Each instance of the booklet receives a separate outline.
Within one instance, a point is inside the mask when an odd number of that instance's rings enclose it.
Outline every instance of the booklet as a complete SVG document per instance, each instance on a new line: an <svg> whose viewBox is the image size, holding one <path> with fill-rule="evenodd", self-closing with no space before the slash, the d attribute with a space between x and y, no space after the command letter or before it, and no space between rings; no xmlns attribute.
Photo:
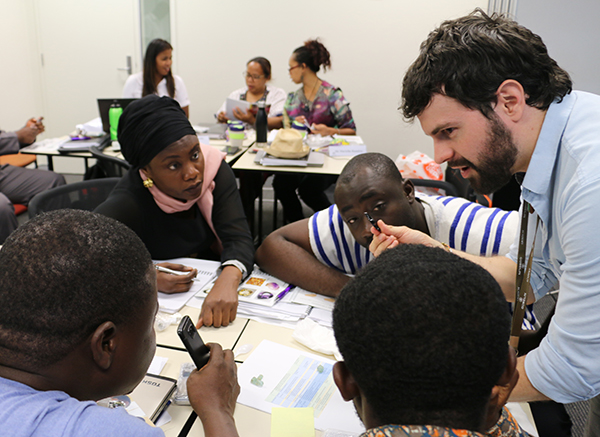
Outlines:
<svg viewBox="0 0 600 437"><path fill-rule="evenodd" d="M169 404L172 395L176 388L177 380L159 375L147 374L137 387L128 395L114 396L97 401L98 405L110 408L125 408L129 414L138 417L145 417L154 423Z"/></svg>

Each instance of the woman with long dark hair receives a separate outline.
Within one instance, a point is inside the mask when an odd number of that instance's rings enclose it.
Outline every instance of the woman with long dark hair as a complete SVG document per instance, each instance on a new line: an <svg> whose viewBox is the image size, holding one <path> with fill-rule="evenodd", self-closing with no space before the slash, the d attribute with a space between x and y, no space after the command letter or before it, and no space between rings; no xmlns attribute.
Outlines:
<svg viewBox="0 0 600 437"><path fill-rule="evenodd" d="M128 98L140 98L150 94L155 94L160 97L167 96L176 100L180 105L189 119L189 99L185 85L181 77L173 74L171 69L172 63L172 53L173 49L170 43L162 39L157 38L151 41L147 48L144 59L144 67L143 71L132 75L127 79L123 89L123 97Z"/></svg>

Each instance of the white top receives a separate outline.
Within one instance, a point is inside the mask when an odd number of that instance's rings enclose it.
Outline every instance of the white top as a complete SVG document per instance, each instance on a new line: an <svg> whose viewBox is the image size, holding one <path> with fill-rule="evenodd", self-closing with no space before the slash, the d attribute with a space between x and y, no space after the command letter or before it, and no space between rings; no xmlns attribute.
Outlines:
<svg viewBox="0 0 600 437"><path fill-rule="evenodd" d="M277 117L283 115L283 109L287 94L283 89L269 85L267 85L266 88L268 92L266 99L266 104L270 106L269 117ZM232 99L241 100L242 95L248 92L247 86L232 92L228 97ZM224 112L226 111L226 100L219 109L217 113Z"/></svg>
<svg viewBox="0 0 600 437"><path fill-rule="evenodd" d="M122 94L123 98L142 98L143 80L143 73L139 72L129 76L124 86ZM175 94L174 99L179 103L182 108L189 106L190 103L186 87L182 79L177 75L173 75L175 86ZM167 88L166 77L158 83L156 94L160 97L169 96Z"/></svg>

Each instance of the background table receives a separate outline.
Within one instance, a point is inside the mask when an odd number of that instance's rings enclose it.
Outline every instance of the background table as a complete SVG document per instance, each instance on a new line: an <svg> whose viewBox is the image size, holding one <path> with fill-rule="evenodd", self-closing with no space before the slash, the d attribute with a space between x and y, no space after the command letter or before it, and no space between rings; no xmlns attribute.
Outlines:
<svg viewBox="0 0 600 437"><path fill-rule="evenodd" d="M37 142L31 145L21 149L21 153L40 156L45 156L47 160L48 170L54 170L53 157L68 157L84 159L85 170L87 171L89 167L88 159L94 159L93 155L89 152L76 152L62 153L55 149L40 146ZM225 159L227 163L231 164L237 160L255 141L255 137L250 135L244 141L242 147L234 154L226 155ZM226 152L227 141L223 139L210 139L209 144L217 148L221 151ZM113 157L125 160L120 151L114 151L110 145L101 151L107 155ZM66 135L59 139L68 139Z"/></svg>
<svg viewBox="0 0 600 437"><path fill-rule="evenodd" d="M237 172L254 172L262 174L279 173L302 173L306 174L339 175L352 156L331 158L324 153L324 163L322 167L309 166L305 167L285 166L263 166L254 162L256 155L252 149L248 149L232 166L233 170ZM258 204L258 229L256 233L254 231L254 223L252 219L250 221L252 234L257 237L259 243L262 242L263 232L263 192L261 187L258 191L259 206ZM252 199L244 199L244 192L241 186L242 201L245 206L246 215L254 217L254 207L253 209L255 195L253 190L247 190ZM276 227L277 217L277 200L275 196L273 210L273 231ZM247 206L252 204L252 209ZM249 178L251 184L253 179Z"/></svg>

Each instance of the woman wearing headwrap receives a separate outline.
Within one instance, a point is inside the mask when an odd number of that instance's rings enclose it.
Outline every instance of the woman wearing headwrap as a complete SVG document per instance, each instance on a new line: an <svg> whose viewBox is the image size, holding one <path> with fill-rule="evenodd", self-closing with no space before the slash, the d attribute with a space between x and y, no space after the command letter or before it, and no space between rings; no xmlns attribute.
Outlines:
<svg viewBox="0 0 600 437"><path fill-rule="evenodd" d="M180 106L170 98L150 95L129 104L119 120L118 135L123 155L132 167L115 188L107 200L95 210L100 213L119 220L135 231L145 244L153 259L167 259L181 257L195 257L205 259L216 259L222 261L223 269L212 290L206 298L197 325L225 326L235 319L237 310L237 288L242 278L252 270L254 253L253 243L244 214L233 172L223 159L224 154L213 147L201 144ZM187 291L196 272L180 265L162 264L167 267L191 272L183 277L157 271L158 290L168 293Z"/></svg>

